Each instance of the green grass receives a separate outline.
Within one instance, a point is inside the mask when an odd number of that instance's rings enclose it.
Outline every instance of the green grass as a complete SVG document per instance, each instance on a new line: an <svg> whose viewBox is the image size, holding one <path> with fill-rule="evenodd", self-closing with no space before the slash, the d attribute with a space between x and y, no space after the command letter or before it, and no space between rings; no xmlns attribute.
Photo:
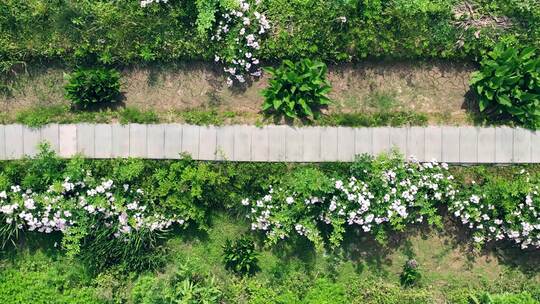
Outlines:
<svg viewBox="0 0 540 304"><path fill-rule="evenodd" d="M17 113L12 121L4 116L3 123L16 122L32 127L39 127L49 123L77 123L81 122L96 123L105 123L117 121L122 124L133 123L154 123L159 122L159 116L153 111L143 111L136 108L128 107L117 110L112 110L108 109L92 111L71 111L69 106L60 105L58 106L43 106L35 107L23 110Z"/></svg>
<svg viewBox="0 0 540 304"><path fill-rule="evenodd" d="M118 122L122 124L133 123L140 123L144 124L170 122L183 122L196 125L218 125L242 123L246 113L230 111L222 111L215 109L192 109L167 113L161 113L151 110L142 110L132 107L86 111L79 110L73 111L66 105L56 105L54 106L37 106L19 111L13 117L6 114L0 114L0 123L20 123L32 127L39 127L49 123L77 123L81 122L94 123L103 123ZM352 113L334 113L325 115L314 121L308 121L301 123L311 125L362 127L393 126L402 126L406 125L419 126L427 125L428 118L425 114L405 111L398 112ZM264 125L261 120L257 120L256 125Z"/></svg>
<svg viewBox="0 0 540 304"><path fill-rule="evenodd" d="M82 304L91 303L101 303L97 298L94 288L91 287L91 279L83 267L79 264L68 260L64 258L57 260L55 255L50 255L46 251L40 250L33 253L26 251L20 252L14 260L8 263L5 261L0 261L0 303L8 304L11 303L45 303L49 304L64 303Z"/></svg>
<svg viewBox="0 0 540 304"><path fill-rule="evenodd" d="M427 125L428 119L427 115L408 111L401 111L397 112L386 112L364 113L335 113L321 117L316 123L317 124L333 126L366 127L389 126L402 126L406 125L421 126Z"/></svg>
<svg viewBox="0 0 540 304"><path fill-rule="evenodd" d="M212 217L210 228L206 231L175 231L165 245L167 261L166 266L154 273L128 273L112 267L98 274L91 274L76 260L71 260L47 244L47 240L31 240L26 244L27 248L0 255L0 303L130 303L132 287L141 275L159 278L174 277L174 273L186 263L195 267L199 276L212 277L223 294L223 303L287 303L335 304L344 303L369 304L422 304L445 303L468 304L471 296L479 296L485 291L493 294L527 292L527 294L493 296L494 300L506 297L540 299L540 277L538 273L524 270L528 263L537 263L533 254L521 253L522 258L511 263L502 262L499 257L491 253L470 253L457 241L438 231L418 231L405 237L388 248L377 247L371 240L352 236L342 252L328 255L318 253L306 242L290 240L273 249L265 248L258 242L260 271L252 277L238 277L225 270L222 261L222 247L227 239L235 239L248 231L248 226L244 219L218 212ZM399 274L404 261L412 256L418 261L423 276L419 287L403 288L399 286ZM538 302L524 302L534 304Z"/></svg>
<svg viewBox="0 0 540 304"><path fill-rule="evenodd" d="M396 109L400 104L396 98L396 94L392 92L392 93L381 91L376 91L369 94L366 99L366 104L370 107L374 109L378 112L389 112Z"/></svg>
<svg viewBox="0 0 540 304"><path fill-rule="evenodd" d="M204 110L192 109L190 110L178 112L178 114L185 122L189 124L200 125L220 125L224 124L226 118L234 118L235 114L234 112L230 112L222 113L214 109L210 110Z"/></svg>
<svg viewBox="0 0 540 304"><path fill-rule="evenodd" d="M294 288L287 288L288 281L303 280L307 290L320 277L325 277L341 286L352 287L347 284L363 286L364 290L347 290L348 303L401 303L397 300L414 299L413 303L429 303L452 300L456 303L466 303L470 295L485 291L494 292L520 292L524 290L531 292L536 299L540 299L540 275L536 274L532 275L522 272L517 267L501 262L491 253L480 254L468 252L467 247L461 245L450 237L435 231L410 235L406 239L390 248L382 248L373 244L370 240L352 238L341 257L327 256L315 252L308 242L287 242L272 250L262 249L259 259L260 270L251 281L252 284L264 284L285 293L294 293ZM234 239L246 232L247 223L240 219L221 214L214 217L210 230L206 233L173 237L167 244L173 261L193 260L203 268L203 272L213 274L222 285L223 289L232 292L237 279L225 270L222 263L221 249L227 238ZM399 274L405 261L413 256L420 263L423 276L421 287L408 291L399 287ZM388 302L378 302L373 299L382 297L381 293L373 288L374 284L389 294ZM526 266L527 256L521 262L516 261L520 267ZM536 256L530 254L530 261L534 261ZM390 301L393 296L396 302Z"/></svg>

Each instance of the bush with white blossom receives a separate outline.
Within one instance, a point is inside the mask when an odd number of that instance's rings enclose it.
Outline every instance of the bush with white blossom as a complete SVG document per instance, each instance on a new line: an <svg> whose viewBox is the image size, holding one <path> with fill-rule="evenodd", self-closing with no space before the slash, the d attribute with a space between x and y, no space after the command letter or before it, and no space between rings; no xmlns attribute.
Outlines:
<svg viewBox="0 0 540 304"><path fill-rule="evenodd" d="M229 1L197 2L197 6L199 10L198 22L199 28L205 35L207 28L211 28L212 32L210 38L212 42L215 50L214 61L222 64L227 75L227 85L231 86L235 83L245 83L249 77L260 77L262 73L258 56L261 45L261 38L267 33L270 28L270 22L266 17L259 9L261 0L233 0ZM167 0L141 0L141 7L145 7L153 3L167 3Z"/></svg>
<svg viewBox="0 0 540 304"><path fill-rule="evenodd" d="M46 234L57 232L68 234L74 229L86 229L85 233L89 236L103 230L112 238L127 240L131 234L144 231L154 233L162 232L175 223L182 225L186 221L175 215L158 213L146 199L142 189L134 189L127 184L118 185L111 179L101 180L95 179L89 170L85 178L80 180L73 180L67 176L64 181L51 184L47 191L40 193L34 192L30 189L23 189L17 185L13 185L8 189L0 191L0 237L4 244L21 232L34 232Z"/></svg>
<svg viewBox="0 0 540 304"><path fill-rule="evenodd" d="M276 244L279 240L295 235L307 237L317 248L323 248L327 243L332 247L339 246L347 229L358 228L367 233L373 234L377 240L384 243L390 231L403 231L407 226L425 222L435 225L441 226L441 218L436 207L452 199L456 194L453 178L447 171L447 164L434 162L420 163L414 160L405 163L397 154L373 159L363 159L359 161L363 167L359 173L354 174L345 180L330 178L316 169L302 170L270 188L267 194L260 198L243 200L241 204L249 208L248 217L252 222L251 229L264 232L268 244Z"/></svg>
<svg viewBox="0 0 540 304"><path fill-rule="evenodd" d="M523 169L521 172L508 177L488 176L479 183L472 182L469 188L462 191L462 195L449 206L449 210L460 222L471 230L474 242L479 245L495 241L509 241L515 243L523 249L529 248L540 249L540 202L539 189L540 181L537 177L533 177Z"/></svg>
<svg viewBox="0 0 540 304"><path fill-rule="evenodd" d="M147 6L152 4L153 3L166 3L169 1L167 0L141 0L140 4L143 8Z"/></svg>
<svg viewBox="0 0 540 304"><path fill-rule="evenodd" d="M260 62L258 56L262 36L265 35L270 28L270 24L265 15L258 11L259 0L253 2L244 0L238 0L238 8L224 11L217 20L217 26L210 40L217 42L219 46L214 60L221 63L225 66L224 71L228 74L227 83L231 87L235 82L244 84L249 76L259 77L261 74Z"/></svg>

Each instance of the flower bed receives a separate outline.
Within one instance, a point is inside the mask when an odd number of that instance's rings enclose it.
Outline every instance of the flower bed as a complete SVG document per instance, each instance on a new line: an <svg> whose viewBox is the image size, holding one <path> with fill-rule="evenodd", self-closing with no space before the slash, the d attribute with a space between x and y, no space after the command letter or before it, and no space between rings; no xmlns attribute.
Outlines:
<svg viewBox="0 0 540 304"><path fill-rule="evenodd" d="M510 240L523 248L540 248L540 233L538 188L540 183L537 174L529 174L524 171L505 178L487 174L476 184L457 181L446 164L436 162L420 163L413 159L405 161L398 155L383 155L374 159L365 155L348 167L347 172L324 171L315 167L301 166L291 171L277 165L253 164L233 165L183 160L163 163L138 160L123 161L109 169L94 175L92 168L99 169L98 165L83 164L79 158L63 164L50 152L42 151L36 160L30 160L24 177L19 177L20 168L0 170L0 236L4 245L16 239L19 233L31 232L45 234L60 232L62 236L62 247L73 255L89 249L110 253L109 242L113 247L146 246L155 247L157 237L174 226L185 227L192 222L198 228L205 229L210 212L221 210L248 215L251 230L262 232L268 245L272 246L284 239L295 237L306 237L319 249L340 247L347 231L360 231L374 236L383 245L390 235L421 225L442 228L442 209L448 209L454 218L472 230L472 239L477 246L494 241ZM131 255L130 250L118 255Z"/></svg>

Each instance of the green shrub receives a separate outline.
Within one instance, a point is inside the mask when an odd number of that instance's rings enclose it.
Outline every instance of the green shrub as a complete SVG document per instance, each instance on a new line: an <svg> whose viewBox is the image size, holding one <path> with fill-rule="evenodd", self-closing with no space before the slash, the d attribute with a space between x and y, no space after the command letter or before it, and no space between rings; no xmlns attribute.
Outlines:
<svg viewBox="0 0 540 304"><path fill-rule="evenodd" d="M404 264L402 273L400 275L400 282L402 286L407 287L411 287L417 285L422 277L418 267L419 267L418 263L416 260L412 259L410 260L409 260Z"/></svg>
<svg viewBox="0 0 540 304"><path fill-rule="evenodd" d="M315 245L316 249L322 251L327 247L336 248L341 246L346 231L352 231L356 228L373 235L381 244L386 244L390 233L404 230L411 225L425 223L438 227L442 227L442 218L438 211L438 205L452 199L455 193L455 186L447 170L447 165L434 162L423 164L412 161L406 161L398 154L394 153L389 155L382 154L375 159L365 156L358 159L351 167L352 174L348 177L338 178L314 168L306 167L296 170L277 181L263 194L254 198L246 198L240 202L249 209L247 217L251 220L252 229L263 232L267 245L274 245L289 237L304 237ZM406 200L406 204L401 203Z"/></svg>
<svg viewBox="0 0 540 304"><path fill-rule="evenodd" d="M234 241L234 242L228 239L223 247L223 260L225 264L225 268L239 275L252 274L257 270L257 264L258 260L254 242L250 239L246 237L242 237Z"/></svg>
<svg viewBox="0 0 540 304"><path fill-rule="evenodd" d="M60 158L56 154L48 143L43 143L38 146L38 154L33 158L29 158L25 159L25 168L23 172L24 176L20 182L20 185L27 189L32 189L32 191L46 191L48 186L62 177L62 171L64 165Z"/></svg>
<svg viewBox="0 0 540 304"><path fill-rule="evenodd" d="M94 105L117 101L120 96L120 76L119 72L113 69L106 69L102 68L92 69L86 69L82 68L75 71L67 77L68 81L67 85L65 86L66 96L73 104L85 108Z"/></svg>
<svg viewBox="0 0 540 304"><path fill-rule="evenodd" d="M540 57L537 50L533 47L519 47L500 43L482 59L480 71L474 73L471 80L471 85L479 97L479 110L494 115L501 115L505 117L509 117L517 123L533 129L540 128Z"/></svg>
<svg viewBox="0 0 540 304"><path fill-rule="evenodd" d="M185 224L194 224L199 228L205 229L207 226L208 215L211 207L221 208L227 200L226 186L229 182L229 177L218 168L212 167L207 163L201 162L196 162L188 158L184 158L171 163L166 167L156 169L147 180L145 191L153 201L159 202L159 206L168 214L177 214L188 222Z"/></svg>
<svg viewBox="0 0 540 304"><path fill-rule="evenodd" d="M282 64L279 68L266 68L266 70L272 77L269 82L269 87L262 92L265 99L263 106L263 111L279 115L285 115L292 118L317 117L320 108L329 104L330 100L326 95L330 90L330 85L325 76L327 69L324 63L307 59L294 63L289 60L284 60Z"/></svg>

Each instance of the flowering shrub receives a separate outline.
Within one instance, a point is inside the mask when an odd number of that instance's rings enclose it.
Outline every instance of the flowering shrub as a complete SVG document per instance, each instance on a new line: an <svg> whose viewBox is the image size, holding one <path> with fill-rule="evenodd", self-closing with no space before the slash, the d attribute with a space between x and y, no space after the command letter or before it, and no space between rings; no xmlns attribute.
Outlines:
<svg viewBox="0 0 540 304"><path fill-rule="evenodd" d="M235 83L245 83L248 77L252 76L257 77L261 76L260 62L258 58L258 54L261 47L261 37L266 34L270 28L270 24L265 15L258 10L261 0L212 0L197 0L196 5L198 10L197 23L199 34L206 35L208 30L212 29L211 41L215 43L215 48L214 61L225 65L224 70L227 74L227 84L229 87ZM168 0L141 0L141 6L145 7L152 3L165 2Z"/></svg>
<svg viewBox="0 0 540 304"><path fill-rule="evenodd" d="M140 4L143 8L147 6L152 4L153 3L166 3L169 1L167 0L141 0Z"/></svg>
<svg viewBox="0 0 540 304"><path fill-rule="evenodd" d="M513 242L519 245L524 249L529 247L540 248L540 209L539 184L538 178L533 178L524 170L510 178L490 177L480 183L473 183L467 191L463 191L462 195L450 205L449 209L460 222L472 230L474 242L479 245L492 241L500 241L505 240Z"/></svg>
<svg viewBox="0 0 540 304"><path fill-rule="evenodd" d="M215 61L225 65L224 71L229 74L227 81L227 85L232 86L236 80L239 83L244 83L247 76L253 76L257 77L261 76L261 70L259 66L259 60L257 55L259 51L261 38L270 28L270 24L266 17L258 11L257 7L260 3L260 0L255 0L255 2L249 2L245 0L236 0L238 3L238 8L234 9L226 9L226 12L218 18L217 27L210 40L218 42L217 52L215 55Z"/></svg>
<svg viewBox="0 0 540 304"><path fill-rule="evenodd" d="M73 180L68 177L62 182L54 182L45 192L37 192L14 185L0 193L0 239L4 245L18 236L19 232L34 232L48 234L59 231L63 235L62 246L69 255L80 255L100 267L116 260L129 260L132 267L145 267L138 264L152 262L143 259L144 254L155 246L156 236L175 223L182 225L186 220L173 214L161 213L147 200L144 192L140 189L135 189L126 184L118 185L112 180L95 179L89 170L83 179ZM88 249L81 253L81 247Z"/></svg>
<svg viewBox="0 0 540 304"><path fill-rule="evenodd" d="M251 226L252 230L264 231L268 244L276 244L279 240L295 235L304 236L321 250L327 239L331 247L339 246L347 228L357 227L374 235L378 241L384 242L391 231L401 231L408 225L426 222L439 226L441 222L436 206L445 201L453 199L456 193L452 176L447 173L447 165L434 162L420 164L413 159L406 163L397 155L379 157L375 160L365 157L359 160L355 168L363 168L345 180L329 178L320 171L313 169L302 170L280 183L271 187L266 195L258 199L244 199L241 204L251 209L247 216L252 222Z"/></svg>
<svg viewBox="0 0 540 304"><path fill-rule="evenodd" d="M18 185L11 186L10 190L0 192L0 212L4 218L4 222L16 229L25 229L29 231L36 231L42 233L50 233L56 231L65 232L79 223L84 219L91 218L94 225L102 225L112 229L114 237L122 237L134 231L146 229L153 231L168 228L174 221L182 225L185 221L174 216L166 216L152 212L148 205L140 203L144 200L142 189L131 189L127 183L118 188L111 179L99 182L92 179L90 171L88 174L88 178L82 181L71 181L67 177L63 183L55 183L44 193L35 193L30 189L24 190Z"/></svg>

